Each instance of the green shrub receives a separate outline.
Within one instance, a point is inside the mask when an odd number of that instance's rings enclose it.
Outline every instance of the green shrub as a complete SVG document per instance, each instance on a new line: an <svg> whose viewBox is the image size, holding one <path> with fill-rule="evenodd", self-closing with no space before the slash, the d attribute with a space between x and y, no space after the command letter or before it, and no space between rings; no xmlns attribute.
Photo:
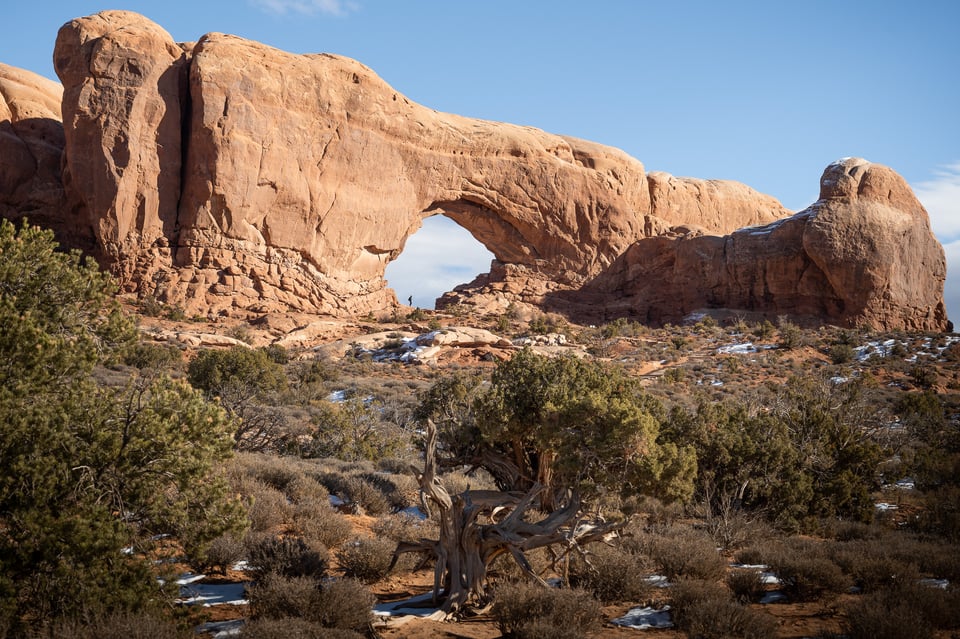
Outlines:
<svg viewBox="0 0 960 639"><path fill-rule="evenodd" d="M590 592L603 603L615 603L625 601L639 601L650 588L643 576L649 572L643 558L620 549L598 544L589 554L589 564L580 558L572 564L571 583Z"/></svg>
<svg viewBox="0 0 960 639"><path fill-rule="evenodd" d="M379 580L386 576L397 543L384 539L360 538L343 545L337 555L339 563L346 576L356 579L363 583L371 583Z"/></svg>
<svg viewBox="0 0 960 639"><path fill-rule="evenodd" d="M600 616L599 603L586 591L575 589L551 589L535 584L521 582L517 583L505 583L498 586L494 594L493 615L501 632L517 639L575 639L598 627Z"/></svg>
<svg viewBox="0 0 960 639"><path fill-rule="evenodd" d="M853 347L847 344L835 344L829 348L829 356L832 363L838 365L847 363L853 360L855 353Z"/></svg>
<svg viewBox="0 0 960 639"><path fill-rule="evenodd" d="M784 554L770 560L769 564L780 580L784 591L791 599L799 601L814 601L824 596L840 594L847 591L850 586L850 581L836 564L826 558L804 556L797 554Z"/></svg>
<svg viewBox="0 0 960 639"><path fill-rule="evenodd" d="M149 369L161 371L169 369L182 361L182 355L180 349L172 345L147 343L141 342L131 348L126 354L124 360L127 365L133 366L141 370Z"/></svg>
<svg viewBox="0 0 960 639"><path fill-rule="evenodd" d="M682 627L687 630L688 636L699 639L768 639L775 636L778 625L775 619L766 613L753 610L730 600L708 599L689 606L684 612L682 618Z"/></svg>
<svg viewBox="0 0 960 639"><path fill-rule="evenodd" d="M664 573L672 579L680 578L695 579L721 579L726 571L726 563L719 553L713 540L707 536L691 530L682 530L669 536L655 537L650 540L648 554L657 562Z"/></svg>
<svg viewBox="0 0 960 639"><path fill-rule="evenodd" d="M313 612L312 617L327 627L351 630L363 633L368 630L373 620L372 608L376 600L373 594L362 584L352 579L341 579L324 584L318 608Z"/></svg>
<svg viewBox="0 0 960 639"><path fill-rule="evenodd" d="M726 583L738 601L744 604L760 600L764 595L766 591L766 585L761 571L752 569L737 569L729 572L726 577Z"/></svg>
<svg viewBox="0 0 960 639"><path fill-rule="evenodd" d="M682 617L685 610L698 603L709 600L732 601L731 594L724 586L717 582L699 579L681 579L669 590L671 606L674 618Z"/></svg>
<svg viewBox="0 0 960 639"><path fill-rule="evenodd" d="M260 618L281 619L293 617L309 618L319 609L321 597L321 583L314 578L301 576L287 576L271 571L261 576L247 590L251 616L256 619Z"/></svg>
<svg viewBox="0 0 960 639"><path fill-rule="evenodd" d="M328 502L320 502L300 505L295 511L294 522L306 542L312 544L320 544L328 548L336 548L352 534L352 527L349 521L330 506Z"/></svg>
<svg viewBox="0 0 960 639"><path fill-rule="evenodd" d="M201 571L213 570L224 574L228 568L245 557L247 550L245 543L235 535L228 533L212 540L199 560L197 566Z"/></svg>
<svg viewBox="0 0 960 639"><path fill-rule="evenodd" d="M275 489L261 484L252 495L248 496L251 502L248 508L248 515L252 531L266 532L293 521L295 509L283 493Z"/></svg>
<svg viewBox="0 0 960 639"><path fill-rule="evenodd" d="M266 535L252 537L248 545L250 563L254 566L256 579L271 574L289 577L307 577L321 580L326 574L329 563L328 550L322 546L310 548L302 539L295 537L278 537Z"/></svg>

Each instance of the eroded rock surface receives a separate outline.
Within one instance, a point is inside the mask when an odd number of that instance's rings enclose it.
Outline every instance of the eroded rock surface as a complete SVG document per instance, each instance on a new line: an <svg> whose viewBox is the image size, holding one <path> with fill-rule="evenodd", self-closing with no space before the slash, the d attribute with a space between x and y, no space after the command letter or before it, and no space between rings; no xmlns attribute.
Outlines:
<svg viewBox="0 0 960 639"><path fill-rule="evenodd" d="M587 286L593 300L613 316L631 316L653 323L678 322L692 312L706 310L757 311L769 318L786 315L802 321L919 330L943 330L947 324L942 295L946 269L943 249L930 230L928 215L903 179L890 168L850 157L829 165L822 175L819 200L799 214L767 225L745 228L723 237L686 232L642 240L630 247L613 266Z"/></svg>
<svg viewBox="0 0 960 639"><path fill-rule="evenodd" d="M942 304L944 265L942 249L930 233L928 217L903 180L889 169L853 159L830 166L824 174L820 201L794 217L774 199L737 183L647 173L641 163L617 149L529 128L439 113L408 100L361 63L331 54L295 55L229 35L211 33L190 44L177 44L164 29L134 12L108 11L66 23L58 34L53 61L63 83L61 128L56 84L0 65L0 216L28 217L55 229L69 244L90 250L118 276L125 291L182 306L188 314L288 312L347 316L387 310L397 301L383 279L384 270L428 215L445 214L467 229L496 256L490 271L445 297L443 303L468 303L480 312L503 311L513 302L601 320L628 314L650 322L677 321L693 310L721 308L847 324L936 329L947 327Z"/></svg>
<svg viewBox="0 0 960 639"><path fill-rule="evenodd" d="M31 222L61 231L59 224L64 203L64 191L61 178L61 161L64 145L64 140L60 109L62 89L59 84L31 72L0 64L0 217L13 220L27 217Z"/></svg>
<svg viewBox="0 0 960 639"><path fill-rule="evenodd" d="M534 129L443 114L411 102L358 62L333 55L294 55L230 35L208 33L192 46L178 46L164 30L136 13L113 11L71 21L60 30L54 56L63 82L70 188L88 211L104 257L128 288L200 312L235 307L264 310L277 308L349 314L384 308L396 302L382 277L387 262L396 257L426 215L445 214L467 228L508 268L518 269L538 283L533 289L575 288L608 266L633 242L649 235L656 212L643 164L616 149ZM718 233L788 214L774 199L764 197L741 208L717 208L726 199L706 197L690 220ZM670 208L671 223L683 219L683 206ZM731 185L718 184L713 191L725 192ZM736 184L736 198L748 190Z"/></svg>

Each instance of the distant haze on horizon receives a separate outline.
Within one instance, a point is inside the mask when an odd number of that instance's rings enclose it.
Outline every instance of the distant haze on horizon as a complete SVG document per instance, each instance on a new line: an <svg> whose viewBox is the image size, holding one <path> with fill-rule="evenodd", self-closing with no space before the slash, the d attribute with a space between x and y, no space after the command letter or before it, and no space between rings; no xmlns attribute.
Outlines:
<svg viewBox="0 0 960 639"><path fill-rule="evenodd" d="M703 178L734 179L779 199L796 212L815 202L821 170L839 157L856 156L889 166L907 179L930 214L932 225L948 256L948 277L945 297L950 319L960 320L960 121L960 37L960 3L954 1L842 3L820 0L797 3L691 1L678 3L489 0L479 3L426 0L410 4L386 0L253 0L196 2L131 0L120 7L141 13L165 28L177 41L194 41L209 31L230 33L298 53L332 52L359 60L412 100L439 111L529 126L619 147L644 163L647 169ZM489 269L489 252L446 218L430 221L409 240L401 259L422 253L421 264L392 264L387 278L403 303L412 295L416 306L431 308L435 296ZM50 0L41 4L11 3L0 26L0 61L54 78L51 59L57 29L72 18L108 8L86 0ZM449 251L448 257L436 257L439 247Z"/></svg>

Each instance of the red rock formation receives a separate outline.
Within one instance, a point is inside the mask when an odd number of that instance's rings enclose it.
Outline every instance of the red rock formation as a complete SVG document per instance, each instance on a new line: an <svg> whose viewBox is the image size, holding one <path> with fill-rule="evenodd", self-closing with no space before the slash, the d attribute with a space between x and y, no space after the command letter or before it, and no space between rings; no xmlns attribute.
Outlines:
<svg viewBox="0 0 960 639"><path fill-rule="evenodd" d="M585 316L631 315L652 322L676 321L694 310L724 308L846 324L868 322L878 327L943 328L943 250L930 233L928 217L901 178L888 169L857 160L831 165L824 175L820 201L794 217L775 200L734 182L697 180L647 172L641 163L616 149L535 129L442 114L409 101L360 63L334 55L294 55L236 37L213 33L190 45L178 45L162 28L133 12L109 11L68 22L58 34L53 60L63 83L64 140L56 120L56 86L33 75L0 66L0 215L41 217L77 246L85 242L120 279L125 290L183 306L190 313L285 310L346 315L386 309L397 302L383 280L384 269L428 215L445 214L466 228L496 256L491 271L447 298L497 311L516 301ZM64 144L63 189L58 173Z"/></svg>
<svg viewBox="0 0 960 639"><path fill-rule="evenodd" d="M864 324L886 329L945 330L947 323L942 297L946 269L943 249L930 230L929 217L904 180L891 169L859 159L846 159L830 165L822 175L819 201L792 217L763 226L744 228L722 238L694 233L669 235L637 241L612 267L567 301L579 303L589 300L610 316L630 315L651 323L676 322L697 311L756 312L771 319L783 314L800 321L855 326Z"/></svg>
<svg viewBox="0 0 960 639"><path fill-rule="evenodd" d="M62 89L59 84L30 72L0 64L0 217L10 219L29 218L32 222L59 230L64 204L64 192L61 180L61 160L64 144L60 112Z"/></svg>
<svg viewBox="0 0 960 639"><path fill-rule="evenodd" d="M294 55L232 36L208 33L193 47L189 61L165 31L139 15L114 11L72 21L61 29L54 56L65 87L64 112L68 125L67 145L72 189L93 217L103 253L129 290L152 293L196 312L230 307L288 308L349 314L384 308L396 301L382 278L386 264L398 254L426 215L446 214L467 228L503 263L531 275L538 288L575 288L607 266L631 243L647 235L651 195L643 165L617 149L532 129L438 113L407 100L360 63L333 55ZM729 213L716 207L720 196L692 219L718 233L783 216L787 212L771 198ZM189 67L189 94L181 91L180 68ZM183 129L177 109L190 105Z"/></svg>

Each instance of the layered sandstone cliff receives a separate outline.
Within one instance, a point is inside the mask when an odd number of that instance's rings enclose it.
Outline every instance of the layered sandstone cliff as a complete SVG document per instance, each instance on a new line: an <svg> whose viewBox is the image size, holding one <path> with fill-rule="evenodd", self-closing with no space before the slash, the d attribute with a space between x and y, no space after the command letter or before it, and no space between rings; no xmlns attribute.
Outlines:
<svg viewBox="0 0 960 639"><path fill-rule="evenodd" d="M629 314L657 322L698 307L739 306L762 313L812 315L824 321L851 323L867 318L879 325L942 328L942 250L930 234L926 216L901 179L884 203L873 192L900 179L889 170L865 169L855 191L829 192L806 213L775 226L729 234L739 228L768 224L791 215L774 199L734 182L699 180L646 172L642 164L617 149L533 129L439 113L410 101L361 64L335 55L294 55L236 37L213 32L193 44L177 44L162 28L133 12L109 11L69 22L58 33L53 62L63 83L63 129L58 127L54 84L0 66L0 146L0 213L7 217L47 210L62 239L91 251L119 277L124 290L183 306L189 313L289 310L346 315L381 310L396 303L382 275L427 215L445 214L466 228L496 256L490 271L451 298L501 309L514 300L574 313ZM898 248L892 259L908 261L883 269L876 255ZM47 110L33 118L22 105L30 100Z"/></svg>

